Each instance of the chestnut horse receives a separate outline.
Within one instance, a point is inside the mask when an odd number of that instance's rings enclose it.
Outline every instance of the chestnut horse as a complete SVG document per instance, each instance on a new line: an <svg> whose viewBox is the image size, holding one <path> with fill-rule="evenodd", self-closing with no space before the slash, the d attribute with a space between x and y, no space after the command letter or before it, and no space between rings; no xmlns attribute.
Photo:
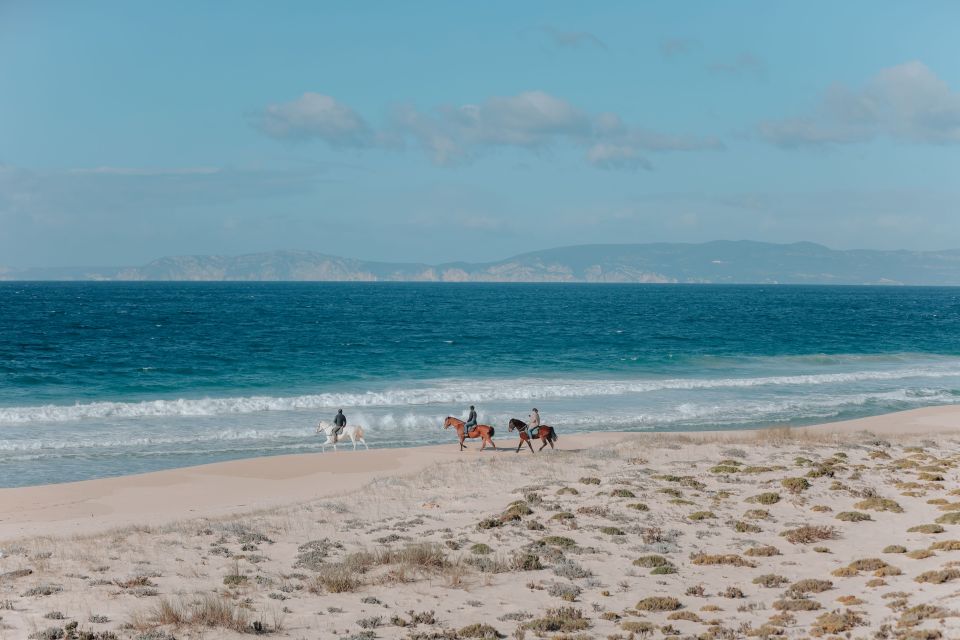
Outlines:
<svg viewBox="0 0 960 640"><path fill-rule="evenodd" d="M461 451L465 448L464 441L465 438L481 438L483 442L481 449L482 451L488 443L496 450L496 446L492 439L495 432L494 427L487 425L479 424L474 427L469 433L465 433L464 427L465 422L449 415L444 422L443 428L447 429L451 426L455 427L459 438L460 449Z"/></svg>
<svg viewBox="0 0 960 640"><path fill-rule="evenodd" d="M516 419L509 420L509 431L518 430L520 439L516 452L519 452L525 442L533 453L534 451L531 442L531 438L528 432L528 425L523 421ZM558 439L556 431L553 427L546 425L540 425L536 438L541 440L542 444L538 451L542 451L549 443L551 449L555 448L554 444Z"/></svg>

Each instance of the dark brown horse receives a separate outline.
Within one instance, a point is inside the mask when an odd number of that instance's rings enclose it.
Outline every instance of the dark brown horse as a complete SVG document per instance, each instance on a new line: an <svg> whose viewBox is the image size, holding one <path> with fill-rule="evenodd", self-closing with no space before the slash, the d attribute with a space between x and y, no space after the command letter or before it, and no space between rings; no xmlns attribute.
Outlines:
<svg viewBox="0 0 960 640"><path fill-rule="evenodd" d="M533 453L534 451L531 442L531 437L528 432L528 424L518 419L511 419L509 422L509 431L517 430L521 439L516 451L519 452L525 442ZM558 439L556 431L553 427L546 425L541 425L538 430L536 437L542 441L542 446L536 451L541 451L549 444L552 450L554 448L554 444Z"/></svg>
<svg viewBox="0 0 960 640"><path fill-rule="evenodd" d="M467 433L465 433L465 422L449 415L444 422L443 428L447 429L453 426L457 431L461 452L465 447L464 442L465 438L481 438L483 442L480 450L483 450L488 443L496 450L496 446L492 439L495 432L494 427L487 425L479 424L474 427Z"/></svg>

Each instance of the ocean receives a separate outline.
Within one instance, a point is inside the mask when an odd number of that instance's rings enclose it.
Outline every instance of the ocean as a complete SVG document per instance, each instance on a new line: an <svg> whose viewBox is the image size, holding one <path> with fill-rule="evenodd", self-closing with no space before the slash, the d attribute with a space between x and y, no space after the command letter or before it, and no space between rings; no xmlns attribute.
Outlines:
<svg viewBox="0 0 960 640"><path fill-rule="evenodd" d="M342 407L351 422L364 425L370 447L398 447L455 442L454 434L440 428L446 415L465 416L469 404L476 404L482 421L494 425L500 445L517 444L505 427L510 416L525 419L533 405L562 434L596 430L673 431L803 425L960 401L960 288L667 285L323 283L32 283L0 282L0 486L11 487L121 475L246 457L320 451L315 425Z"/></svg>

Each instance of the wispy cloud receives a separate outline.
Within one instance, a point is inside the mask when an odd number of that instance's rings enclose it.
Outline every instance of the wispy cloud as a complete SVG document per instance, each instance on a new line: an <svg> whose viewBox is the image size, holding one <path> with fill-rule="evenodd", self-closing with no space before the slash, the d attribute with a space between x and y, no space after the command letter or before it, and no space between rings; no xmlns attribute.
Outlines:
<svg viewBox="0 0 960 640"><path fill-rule="evenodd" d="M395 148L410 144L423 150L434 165L453 166L470 162L488 149L510 147L538 153L557 145L565 144L584 149L587 163L602 169L635 169L653 167L644 154L652 152L714 150L724 148L719 139L713 137L668 135L629 125L614 113L590 113L563 99L542 91L527 91L511 96L495 96L478 103L443 105L427 110L408 105L394 107L387 123L378 129L366 125L353 109L329 97L323 104L336 104L338 113L351 114L348 118L334 118L336 122L363 123L362 126L335 127L333 135L314 118L292 118L284 120L280 136L262 126L262 130L275 137L300 139L319 138L335 148L374 146ZM271 105L266 112L271 117L279 113L302 112L298 105ZM341 136L341 129L362 132L362 137Z"/></svg>
<svg viewBox="0 0 960 640"><path fill-rule="evenodd" d="M661 41L659 47L660 52L662 56L669 59L679 57L690 52L699 46L699 41L687 38L669 38Z"/></svg>
<svg viewBox="0 0 960 640"><path fill-rule="evenodd" d="M758 78L763 78L766 74L766 65L764 61L754 54L748 52L744 52L729 60L718 61L707 65L707 69L713 73L720 75L735 76L752 76Z"/></svg>
<svg viewBox="0 0 960 640"><path fill-rule="evenodd" d="M907 142L945 145L960 143L960 94L920 61L913 61L881 70L862 87L853 88L840 84L833 85L825 91L818 106L812 113L792 118L762 122L758 127L759 135L770 143L786 148L837 145L868 141L883 136Z"/></svg>
<svg viewBox="0 0 960 640"><path fill-rule="evenodd" d="M266 198L310 191L321 179L318 170L272 171L212 167L164 168L106 167L35 170L8 165L0 165L0 219L28 218L38 221L77 221L86 216L105 218L112 216L129 216L142 211L225 204L253 198Z"/></svg>
<svg viewBox="0 0 960 640"><path fill-rule="evenodd" d="M577 48L590 47L606 49L607 45L597 36L592 33L585 31L564 31L551 26L542 27L543 34L544 32L555 46L563 48Z"/></svg>

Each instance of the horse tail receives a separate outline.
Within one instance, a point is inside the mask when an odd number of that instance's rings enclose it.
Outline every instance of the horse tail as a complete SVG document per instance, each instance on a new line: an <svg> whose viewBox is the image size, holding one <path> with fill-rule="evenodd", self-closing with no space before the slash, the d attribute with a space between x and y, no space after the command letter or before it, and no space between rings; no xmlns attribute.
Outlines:
<svg viewBox="0 0 960 640"><path fill-rule="evenodd" d="M558 436L557 432L555 428L551 427L549 438L550 440L554 442L558 440Z"/></svg>
<svg viewBox="0 0 960 640"><path fill-rule="evenodd" d="M362 427L363 426L357 425L355 434L357 438L363 439L364 437L364 431Z"/></svg>
<svg viewBox="0 0 960 640"><path fill-rule="evenodd" d="M489 437L491 438L494 436L495 432L495 428L492 426L490 426Z"/></svg>

